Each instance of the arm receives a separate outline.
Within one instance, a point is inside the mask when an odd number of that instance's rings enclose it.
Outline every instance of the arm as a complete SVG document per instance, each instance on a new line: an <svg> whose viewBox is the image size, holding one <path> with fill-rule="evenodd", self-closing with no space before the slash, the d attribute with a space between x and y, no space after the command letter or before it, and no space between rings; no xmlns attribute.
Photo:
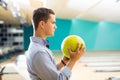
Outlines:
<svg viewBox="0 0 120 80"><path fill-rule="evenodd" d="M67 64L70 60L70 59L64 56L63 59L62 58L59 64L58 62L57 66L58 70L60 70L67 65ZM62 61L63 61L63 62L62 63ZM63 63L64 63L64 64L63 65Z"/></svg>

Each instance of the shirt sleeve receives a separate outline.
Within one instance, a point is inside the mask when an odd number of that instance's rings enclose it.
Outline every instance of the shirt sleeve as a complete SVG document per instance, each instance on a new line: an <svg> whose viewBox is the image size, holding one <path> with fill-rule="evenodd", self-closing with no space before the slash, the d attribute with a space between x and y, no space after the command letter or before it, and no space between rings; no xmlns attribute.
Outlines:
<svg viewBox="0 0 120 80"><path fill-rule="evenodd" d="M39 51L35 56L34 54L33 63L32 61L33 66L33 70L38 77L42 80L68 80L69 79L71 75L71 71L70 70L67 66L61 71L57 70L57 67L54 63L52 59L49 54L50 53L48 53L44 51Z"/></svg>

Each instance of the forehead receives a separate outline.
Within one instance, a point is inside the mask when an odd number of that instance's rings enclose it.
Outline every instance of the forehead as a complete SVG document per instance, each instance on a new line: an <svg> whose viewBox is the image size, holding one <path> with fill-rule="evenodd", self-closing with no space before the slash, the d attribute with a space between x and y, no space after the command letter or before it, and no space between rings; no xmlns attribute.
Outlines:
<svg viewBox="0 0 120 80"><path fill-rule="evenodd" d="M51 14L50 15L49 21L50 20L55 21L55 15Z"/></svg>

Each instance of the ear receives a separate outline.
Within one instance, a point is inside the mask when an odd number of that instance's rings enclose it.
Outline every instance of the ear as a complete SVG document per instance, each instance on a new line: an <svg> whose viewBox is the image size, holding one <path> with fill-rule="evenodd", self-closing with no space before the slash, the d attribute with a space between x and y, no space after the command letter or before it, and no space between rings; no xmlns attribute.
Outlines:
<svg viewBox="0 0 120 80"><path fill-rule="evenodd" d="M45 22L44 21L40 21L38 25L39 27L43 29L44 27Z"/></svg>

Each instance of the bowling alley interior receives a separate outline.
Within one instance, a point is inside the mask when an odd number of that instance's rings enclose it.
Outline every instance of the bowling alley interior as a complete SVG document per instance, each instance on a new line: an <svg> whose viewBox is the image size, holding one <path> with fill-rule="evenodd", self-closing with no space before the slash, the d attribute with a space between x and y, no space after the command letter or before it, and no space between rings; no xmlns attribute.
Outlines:
<svg viewBox="0 0 120 80"><path fill-rule="evenodd" d="M46 37L49 42L49 49L53 54L56 63L59 63L63 57L63 53L61 48L62 42L67 36L72 35L76 35L82 38L85 44L85 52L84 54L75 65L71 72L72 72L72 74L69 80L120 80L120 0L22 0L0 0L0 80L30 80L29 74L27 70L26 57L26 53L28 49L30 42L30 37L33 36L34 31L33 29L32 18L33 12L35 9L43 7L52 9L55 13L56 21L56 23L55 23L57 27L55 31L54 36L50 37Z"/></svg>

